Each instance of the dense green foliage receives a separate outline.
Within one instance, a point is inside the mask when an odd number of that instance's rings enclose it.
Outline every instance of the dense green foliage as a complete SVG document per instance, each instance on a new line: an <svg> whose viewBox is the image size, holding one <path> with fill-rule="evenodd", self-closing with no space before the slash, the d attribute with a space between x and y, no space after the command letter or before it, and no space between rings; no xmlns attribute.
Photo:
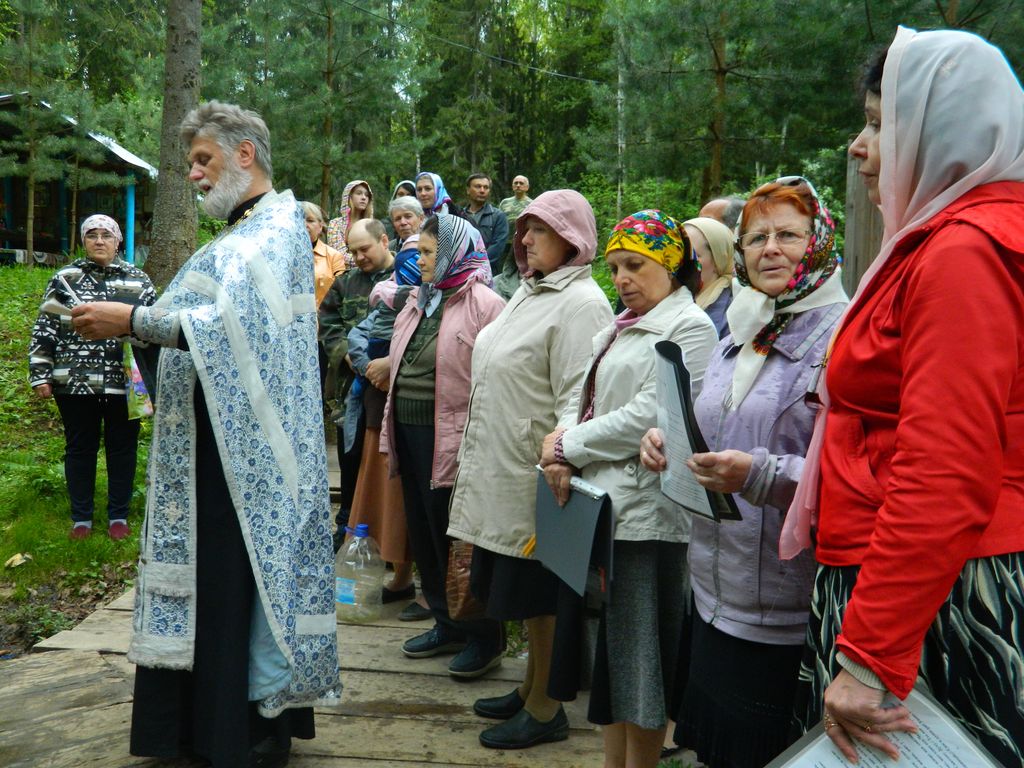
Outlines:
<svg viewBox="0 0 1024 768"><path fill-rule="evenodd" d="M652 204L684 216L712 193L746 192L759 180L780 172L813 171L816 183L841 195L846 168L842 150L861 119L853 84L865 54L890 40L898 22L922 28L957 26L977 31L1002 46L1015 66L1024 62L1024 10L1018 0L839 0L688 0L417 0L204 0L202 97L233 100L261 111L273 131L276 183L335 210L348 179L367 178L376 191L378 216L394 183L422 169L439 172L458 201L468 172L483 170L494 175L495 199L507 194L512 175L526 172L535 191L569 185L587 189L605 226L620 211L617 182L622 178L622 212ZM6 92L30 90L155 163L158 154L163 27L161 0L8 0L0 5L0 88ZM40 145L38 167L43 175L59 171L50 160L68 157L73 148ZM17 130L41 136L44 126L22 122Z"/></svg>

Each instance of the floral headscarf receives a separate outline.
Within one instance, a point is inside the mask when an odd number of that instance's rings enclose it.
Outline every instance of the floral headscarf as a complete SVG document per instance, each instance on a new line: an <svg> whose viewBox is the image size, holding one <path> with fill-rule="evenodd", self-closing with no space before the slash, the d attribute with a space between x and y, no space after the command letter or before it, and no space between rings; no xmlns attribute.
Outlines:
<svg viewBox="0 0 1024 768"><path fill-rule="evenodd" d="M437 249L433 282L423 282L419 291L418 306L429 318L440 305L443 290L461 285L475 275L489 286L491 279L490 264L484 242L478 230L463 218L443 213L437 214L438 224Z"/></svg>
<svg viewBox="0 0 1024 768"><path fill-rule="evenodd" d="M664 267L669 273L674 273L684 261L695 261L690 242L682 226L673 218L657 210L642 210L625 218L614 227L605 250L605 256L616 250L624 250L637 253L651 259Z"/></svg>
<svg viewBox="0 0 1024 768"><path fill-rule="evenodd" d="M86 218L82 223L80 229L81 238L84 240L86 232L95 229L105 229L111 232L119 243L123 242L123 237L118 224L113 218L102 214L95 214Z"/></svg>
<svg viewBox="0 0 1024 768"><path fill-rule="evenodd" d="M751 285L743 254L737 240L735 258L736 278L740 287L726 313L733 342L741 348L734 373L732 408L737 408L749 391L774 344L796 314L812 309L848 300L841 284L840 256L836 246L834 221L809 181L801 176L787 176L776 179L775 183L787 186L807 185L813 199L811 236L805 253L785 290L776 297L772 298ZM744 232L742 215L737 225L737 232Z"/></svg>
<svg viewBox="0 0 1024 768"><path fill-rule="evenodd" d="M421 172L415 177L417 182L424 177L428 177L432 180L434 187L434 201L430 209L424 208L424 214L428 216L432 214L440 212L445 205L453 203L440 176L434 173L428 172Z"/></svg>
<svg viewBox="0 0 1024 768"><path fill-rule="evenodd" d="M344 188L338 216L330 221L327 228L327 244L342 252L345 258L347 268L354 267L354 258L349 254L346 241L348 231L352 222L350 200L352 190L357 186L362 185L367 189L369 199L367 207L360 218L373 218L373 194L372 189L366 180L357 179L350 182Z"/></svg>

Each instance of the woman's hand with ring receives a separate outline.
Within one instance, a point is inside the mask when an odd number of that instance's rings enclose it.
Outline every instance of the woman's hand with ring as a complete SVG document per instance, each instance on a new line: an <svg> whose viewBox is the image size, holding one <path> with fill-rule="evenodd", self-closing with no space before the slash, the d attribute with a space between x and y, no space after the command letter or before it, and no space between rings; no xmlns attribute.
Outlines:
<svg viewBox="0 0 1024 768"><path fill-rule="evenodd" d="M653 472L661 472L667 470L667 460L662 452L664 445L663 435L658 428L650 428L641 440L640 449L640 459L644 467Z"/></svg>
<svg viewBox="0 0 1024 768"><path fill-rule="evenodd" d="M828 687L824 694L825 713L823 718L826 733L850 762L857 762L856 740L871 746L893 759L899 759L899 750L884 733L897 731L916 732L917 726L904 706L881 707L885 691L870 687L860 682L846 670L842 670Z"/></svg>

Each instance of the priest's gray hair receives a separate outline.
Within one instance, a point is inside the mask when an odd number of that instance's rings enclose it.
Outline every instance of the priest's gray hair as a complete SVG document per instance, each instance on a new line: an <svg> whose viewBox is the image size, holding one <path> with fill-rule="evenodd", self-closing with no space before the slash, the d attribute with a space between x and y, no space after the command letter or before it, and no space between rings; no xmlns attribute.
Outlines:
<svg viewBox="0 0 1024 768"><path fill-rule="evenodd" d="M247 110L233 104L212 100L202 104L187 114L180 127L180 136L183 144L187 149L197 136L215 140L226 154L233 153L244 140L250 141L255 147L255 162L267 176L268 180L272 180L272 167L269 130L260 115L251 110Z"/></svg>
<svg viewBox="0 0 1024 768"><path fill-rule="evenodd" d="M392 199L388 206L388 212L389 218L395 210L402 210L414 213L422 219L424 215L423 207L415 196L406 195Z"/></svg>

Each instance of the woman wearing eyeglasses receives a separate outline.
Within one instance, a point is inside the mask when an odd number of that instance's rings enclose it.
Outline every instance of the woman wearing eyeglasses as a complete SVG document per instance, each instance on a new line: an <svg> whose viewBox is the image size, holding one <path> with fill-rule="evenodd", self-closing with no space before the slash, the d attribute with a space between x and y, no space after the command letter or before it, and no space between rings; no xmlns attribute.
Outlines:
<svg viewBox="0 0 1024 768"><path fill-rule="evenodd" d="M787 562L779 559L778 542L784 512L794 496L813 428L815 409L805 398L847 299L842 287L832 219L810 183L801 177L785 177L757 189L745 205L739 223L735 269L740 288L727 312L729 332L713 351L694 410L711 452L694 455L687 464L703 487L735 495L743 520L718 523L695 515L688 554L694 601L689 638L689 656L679 662L689 670L677 722L676 742L694 747L701 761L716 768L760 768L787 746L815 566L810 552ZM660 432L651 429L641 443L641 461L654 472L666 468Z"/></svg>
<svg viewBox="0 0 1024 768"><path fill-rule="evenodd" d="M69 309L80 302L117 301L132 304L151 305L157 298L151 279L141 270L117 256L122 237L117 221L105 215L92 215L82 222L81 233L87 255L60 269L49 282L38 317L33 328L29 356L29 380L38 398L54 398L62 420L66 439L65 468L72 520L71 539L86 539L92 531L97 460L101 431L104 442L108 483L108 536L117 541L129 535L127 521L135 474L139 421L129 419L122 339L86 341L71 327L70 316L57 311L61 305Z"/></svg>

